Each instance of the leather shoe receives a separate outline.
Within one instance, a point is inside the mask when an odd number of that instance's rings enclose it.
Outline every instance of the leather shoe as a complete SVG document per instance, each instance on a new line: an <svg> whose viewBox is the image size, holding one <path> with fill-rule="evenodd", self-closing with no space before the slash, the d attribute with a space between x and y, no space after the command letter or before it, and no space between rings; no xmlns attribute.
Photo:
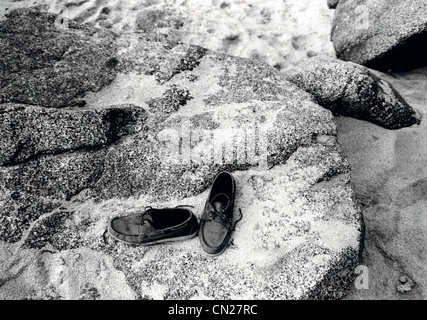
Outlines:
<svg viewBox="0 0 427 320"><path fill-rule="evenodd" d="M232 224L235 198L235 193L236 185L234 177L228 172L223 171L217 175L213 183L201 217L199 235L201 245L205 252L211 255L219 255L225 250L234 228Z"/></svg>
<svg viewBox="0 0 427 320"><path fill-rule="evenodd" d="M197 219L191 210L183 208L165 208L157 209L149 207L143 212L126 216L113 218L110 222L108 228L109 234L114 238L122 242L129 244L149 245L166 242L190 239L196 236L198 231L199 225Z"/></svg>

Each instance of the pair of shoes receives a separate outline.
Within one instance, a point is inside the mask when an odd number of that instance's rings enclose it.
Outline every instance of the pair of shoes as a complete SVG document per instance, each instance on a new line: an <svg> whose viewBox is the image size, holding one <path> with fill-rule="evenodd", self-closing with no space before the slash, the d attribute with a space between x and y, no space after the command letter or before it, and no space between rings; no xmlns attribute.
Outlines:
<svg viewBox="0 0 427 320"><path fill-rule="evenodd" d="M165 242L182 240L194 238L198 233L201 245L205 252L211 255L217 255L221 253L225 250L237 222L241 220L242 216L233 224L233 215L236 184L233 176L227 172L221 172L216 177L213 183L201 217L200 226L197 219L188 206L180 206L173 208L155 209L148 206L144 212L122 217L118 217L111 219L108 228L109 234L119 241L130 244L150 245Z"/></svg>

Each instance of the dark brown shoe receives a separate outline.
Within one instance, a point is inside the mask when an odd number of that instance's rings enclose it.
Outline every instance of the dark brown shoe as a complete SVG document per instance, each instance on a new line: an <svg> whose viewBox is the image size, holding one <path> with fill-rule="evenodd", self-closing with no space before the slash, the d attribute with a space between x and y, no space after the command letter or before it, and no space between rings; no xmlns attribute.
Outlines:
<svg viewBox="0 0 427 320"><path fill-rule="evenodd" d="M113 218L110 222L108 228L109 234L119 241L129 244L149 245L159 243L189 239L197 235L199 225L197 219L189 209L179 208L168 208L156 209L149 207L143 212L126 216Z"/></svg>
<svg viewBox="0 0 427 320"><path fill-rule="evenodd" d="M233 176L227 172L221 172L216 177L212 185L200 222L199 238L204 251L211 255L219 255L225 250L234 228L233 223L233 216L236 184Z"/></svg>

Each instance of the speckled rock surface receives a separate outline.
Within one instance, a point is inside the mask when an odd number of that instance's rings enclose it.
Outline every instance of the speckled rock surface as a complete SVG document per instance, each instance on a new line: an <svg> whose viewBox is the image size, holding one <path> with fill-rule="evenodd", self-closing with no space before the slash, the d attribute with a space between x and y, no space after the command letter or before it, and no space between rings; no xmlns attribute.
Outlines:
<svg viewBox="0 0 427 320"><path fill-rule="evenodd" d="M15 10L6 15L6 20L0 22L0 50L2 54L0 58L0 103L11 102L55 107L78 106L84 105L84 101L78 98L88 90L96 91L113 80L117 71L117 60L115 56L117 49L114 42L114 34L101 30L95 33L90 29L69 20L63 25L56 15L48 14L40 14L37 10L29 9L21 9L19 15Z"/></svg>
<svg viewBox="0 0 427 320"><path fill-rule="evenodd" d="M398 129L420 123L419 116L397 91L386 81L379 78L366 68L354 63L317 57L315 57L306 61L293 71L287 74L287 78L302 89L313 94L319 104L337 114L365 120L389 129Z"/></svg>
<svg viewBox="0 0 427 320"><path fill-rule="evenodd" d="M146 117L145 110L136 106L129 105L110 107L100 110L63 110L16 104L1 104L0 109L0 158L0 165L10 165L20 163L43 154L54 154L72 150L98 147L112 143L122 136L134 133L141 127Z"/></svg>
<svg viewBox="0 0 427 320"><path fill-rule="evenodd" d="M332 26L332 32L331 37L338 57L343 60L350 61L383 71L391 70L396 71L409 70L426 65L425 57L427 53L427 3L423 0L344 0L340 0L336 8Z"/></svg>
<svg viewBox="0 0 427 320"><path fill-rule="evenodd" d="M313 97L288 81L276 69L257 61L224 55L198 47L167 42L160 34L125 34L116 38L118 71L111 83L95 91L87 91L81 98L86 102L84 110L107 112L111 105L130 104L144 108L148 117L141 129L130 132L111 144L82 150L65 151L59 154L42 154L18 164L0 168L0 231L1 277L0 298L101 299L117 298L190 299L324 299L343 298L352 284L363 241L363 221L350 184L350 166L337 141L336 126L331 112L316 104ZM162 207L183 204L193 205L195 214L200 217L210 184L217 173L225 169L232 171L237 181L236 211L239 207L244 214L227 249L220 257L211 258L204 253L197 239L148 247L129 246L116 242L104 233L109 218L141 210L147 205ZM117 292L110 291L111 286L119 288Z"/></svg>

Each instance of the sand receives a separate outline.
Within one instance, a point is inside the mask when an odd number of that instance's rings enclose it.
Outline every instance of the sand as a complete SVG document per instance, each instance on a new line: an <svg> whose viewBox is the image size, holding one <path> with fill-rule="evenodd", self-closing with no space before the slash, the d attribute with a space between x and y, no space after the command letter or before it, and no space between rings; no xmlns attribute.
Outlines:
<svg viewBox="0 0 427 320"><path fill-rule="evenodd" d="M427 257L427 209L427 170L426 166L427 152L427 125L423 120L421 125L395 131L389 131L363 121L341 117L336 119L338 124L339 140L348 155L352 168L352 180L358 199L361 204L366 225L366 237L363 263L370 268L370 290L353 290L347 299L427 299L427 271L426 267ZM427 107L427 67L403 74L380 75L385 79L391 82L402 96L425 118ZM399 278L404 275L416 282L412 290L403 294L396 289L401 285Z"/></svg>
<svg viewBox="0 0 427 320"><path fill-rule="evenodd" d="M427 252L427 169L425 165L427 157L427 125L422 121L421 125L395 131L386 130L368 122L337 116L340 143L346 151L352 166L352 181L363 212L366 225L366 237L363 264L367 266L369 274L368 289L353 289L346 299L427 299ZM64 2L69 3L67 14L79 21L107 27L121 31L132 30L139 14L145 8L165 4L187 18L185 26L176 32L183 40L215 50L235 55L262 60L285 72L288 67L312 56L319 55L334 56L333 46L329 39L333 10L328 10L326 0L274 1L237 0L229 1L198 1L148 0L144 1L98 0L77 1L45 0L1 0L0 5L0 19L11 8L39 5L59 13ZM392 83L398 91L424 119L427 111L427 67L402 74L376 74ZM402 276L410 279L416 284L405 286ZM101 18L105 7L110 9L108 17Z"/></svg>

